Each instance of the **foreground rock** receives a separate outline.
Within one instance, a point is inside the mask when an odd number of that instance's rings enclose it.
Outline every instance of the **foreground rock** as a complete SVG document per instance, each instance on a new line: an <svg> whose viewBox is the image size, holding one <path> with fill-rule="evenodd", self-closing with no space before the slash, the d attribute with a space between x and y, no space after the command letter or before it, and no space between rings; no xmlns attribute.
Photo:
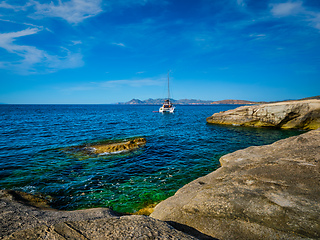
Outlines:
<svg viewBox="0 0 320 240"><path fill-rule="evenodd" d="M205 234L221 239L310 239L320 238L320 129L305 133L301 135L278 141L270 145L251 147L223 156L220 160L222 167L215 171L190 183L182 188L172 197L157 205L151 217L165 221L171 221L190 226Z"/></svg>
<svg viewBox="0 0 320 240"><path fill-rule="evenodd" d="M69 239L79 240L84 239L142 239L198 239L175 229L167 223L144 216L121 216L109 209L101 208L73 211L66 211L48 210L47 206L41 201L36 200L36 205L39 204L47 209L40 209L33 206L35 198L13 191L0 191L0 239L10 240L33 239L56 239L60 240Z"/></svg>
<svg viewBox="0 0 320 240"><path fill-rule="evenodd" d="M292 101L258 105L248 106L244 106L231 110L214 114L206 119L208 123L217 124L248 126L261 127L277 127L287 129L291 128L304 129L316 129L320 127L320 100L305 100L301 101Z"/></svg>

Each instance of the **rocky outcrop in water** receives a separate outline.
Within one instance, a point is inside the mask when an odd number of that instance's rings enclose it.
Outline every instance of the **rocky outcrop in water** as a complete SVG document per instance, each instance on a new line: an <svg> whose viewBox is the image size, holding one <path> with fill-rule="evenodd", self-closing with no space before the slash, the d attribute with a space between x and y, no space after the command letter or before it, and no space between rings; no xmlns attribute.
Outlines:
<svg viewBox="0 0 320 240"><path fill-rule="evenodd" d="M244 106L231 110L214 114L210 117L207 118L207 122L213 124L238 125L242 126L265 127L277 127L287 129L291 128L304 129L316 129L320 127L320 100L304 100L302 101L292 101L258 105L248 106Z"/></svg>
<svg viewBox="0 0 320 240"><path fill-rule="evenodd" d="M106 208L100 208L72 211L60 211L51 209L46 205L46 201L40 200L30 195L13 191L0 191L0 239L9 240L34 239L56 239L60 240L71 239L77 240L86 239L104 240L109 239L197 239L197 238L177 230L168 224L164 222L148 217L135 215L122 216ZM44 210L33 205L45 207Z"/></svg>
<svg viewBox="0 0 320 240"><path fill-rule="evenodd" d="M113 153L117 152L133 150L138 148L146 143L146 139L144 138L136 138L128 141L112 143L104 144L96 144L90 145L91 146L86 148L96 154L109 153Z"/></svg>
<svg viewBox="0 0 320 240"><path fill-rule="evenodd" d="M75 146L67 147L60 150L70 155L78 157L79 159L83 159L87 158L91 156L101 155L116 154L122 153L138 149L146 144L146 139L144 138L134 138L126 140L119 141L121 140L104 140L97 142L88 143Z"/></svg>
<svg viewBox="0 0 320 240"><path fill-rule="evenodd" d="M278 141L270 145L262 146L255 146L226 155L220 158L221 168L184 186L173 196L157 205L151 217L165 221L169 221L190 226L205 234L221 239L315 239L320 237L320 128L294 137Z"/></svg>

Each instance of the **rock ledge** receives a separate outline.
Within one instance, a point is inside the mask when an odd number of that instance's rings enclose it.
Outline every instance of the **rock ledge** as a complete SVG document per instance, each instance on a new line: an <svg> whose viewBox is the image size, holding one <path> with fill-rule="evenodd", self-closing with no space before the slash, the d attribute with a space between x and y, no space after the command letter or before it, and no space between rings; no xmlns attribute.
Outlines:
<svg viewBox="0 0 320 240"><path fill-rule="evenodd" d="M126 216L118 214L107 208L100 208L72 211L60 211L52 209L48 209L47 205L33 196L27 196L28 194L12 191L0 190L0 239L9 240L34 239L55 239L59 240L72 239L76 240L93 239L97 240L114 239L188 239L193 240L197 238L176 229L166 223L146 216L136 215L128 215ZM43 209L32 205L39 206L39 202Z"/></svg>
<svg viewBox="0 0 320 240"><path fill-rule="evenodd" d="M213 124L237 125L242 126L265 127L277 127L285 129L293 128L310 130L320 128L320 100L304 100L302 101L292 101L258 105L248 106L244 106L228 111L216 113L207 118L207 122Z"/></svg>
<svg viewBox="0 0 320 240"><path fill-rule="evenodd" d="M154 211L150 216L164 221L171 221L190 226L208 235L221 239L313 239L320 238L320 128L294 137L278 141L270 145L260 146L254 146L225 155L220 160L222 167L215 171L184 186L173 196L157 205Z"/></svg>

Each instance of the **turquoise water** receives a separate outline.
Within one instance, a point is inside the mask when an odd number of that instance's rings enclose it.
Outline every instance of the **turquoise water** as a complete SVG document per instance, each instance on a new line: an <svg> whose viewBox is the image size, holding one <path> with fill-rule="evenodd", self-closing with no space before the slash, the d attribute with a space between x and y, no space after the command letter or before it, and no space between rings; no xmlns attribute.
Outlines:
<svg viewBox="0 0 320 240"><path fill-rule="evenodd" d="M228 110L237 107L232 105L194 106L177 106L175 114L164 114L152 112L158 110L159 106L85 105L0 105L0 188L17 190L35 194L40 194L50 200L53 207L68 210L96 207L110 207L117 211L124 212L134 212L150 204L163 200L172 195L181 187L189 182L214 170L219 167L219 158L223 155L249 146L269 144L277 140L302 133L301 131L221 126L206 124L206 118L216 112ZM60 149L96 141L125 139L131 137L145 137L147 141L146 145L140 149L127 153L116 155L93 156L86 158L81 158L66 153Z"/></svg>

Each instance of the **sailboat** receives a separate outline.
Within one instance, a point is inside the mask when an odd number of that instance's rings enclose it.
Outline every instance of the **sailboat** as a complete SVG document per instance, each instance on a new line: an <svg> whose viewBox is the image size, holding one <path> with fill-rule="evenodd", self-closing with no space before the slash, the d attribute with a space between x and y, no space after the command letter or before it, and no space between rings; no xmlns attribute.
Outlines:
<svg viewBox="0 0 320 240"><path fill-rule="evenodd" d="M175 108L170 100L170 96L169 81L169 71L168 73L168 97L169 98L165 99L163 106L159 108L159 112L164 113L173 113Z"/></svg>

